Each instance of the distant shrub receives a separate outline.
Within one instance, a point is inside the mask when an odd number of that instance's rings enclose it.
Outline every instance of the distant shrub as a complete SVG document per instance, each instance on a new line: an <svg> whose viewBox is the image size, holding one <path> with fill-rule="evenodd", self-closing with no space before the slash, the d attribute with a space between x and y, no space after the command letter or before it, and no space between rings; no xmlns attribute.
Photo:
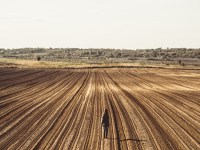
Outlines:
<svg viewBox="0 0 200 150"><path fill-rule="evenodd" d="M40 61L41 59L41 57L39 56L37 56L37 60Z"/></svg>

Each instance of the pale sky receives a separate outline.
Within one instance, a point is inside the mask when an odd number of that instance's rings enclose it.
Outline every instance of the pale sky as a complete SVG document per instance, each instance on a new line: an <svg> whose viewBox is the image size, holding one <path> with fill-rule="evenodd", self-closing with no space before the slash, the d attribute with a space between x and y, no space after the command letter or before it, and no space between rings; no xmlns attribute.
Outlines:
<svg viewBox="0 0 200 150"><path fill-rule="evenodd" d="M34 47L58 47L101 48L124 48L128 49L168 47L200 48L200 0L0 0L0 48L11 48Z"/></svg>

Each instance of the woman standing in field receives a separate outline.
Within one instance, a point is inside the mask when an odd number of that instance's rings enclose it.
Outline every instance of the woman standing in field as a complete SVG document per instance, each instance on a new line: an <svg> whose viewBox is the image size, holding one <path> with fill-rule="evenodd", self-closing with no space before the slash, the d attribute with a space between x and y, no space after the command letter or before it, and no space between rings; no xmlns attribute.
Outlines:
<svg viewBox="0 0 200 150"><path fill-rule="evenodd" d="M104 138L107 138L109 125L109 118L108 111L106 108L102 118L102 124L104 132Z"/></svg>

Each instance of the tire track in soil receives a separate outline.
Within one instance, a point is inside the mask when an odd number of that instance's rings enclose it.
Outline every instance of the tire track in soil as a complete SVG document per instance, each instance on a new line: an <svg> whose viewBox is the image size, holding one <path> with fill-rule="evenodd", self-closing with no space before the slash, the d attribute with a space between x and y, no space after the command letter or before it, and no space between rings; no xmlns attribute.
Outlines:
<svg viewBox="0 0 200 150"><path fill-rule="evenodd" d="M71 119L74 119L74 113L78 112L77 111L76 107L74 105L78 103L78 102L74 100L75 98L80 96L82 89L86 86L86 82L88 79L88 75L87 75L79 88L77 89L78 91L72 95L69 101L68 107L65 107L62 112L57 118L55 122L47 131L44 135L43 137L38 143L35 147L35 149L47 149L55 147L56 143L54 144L52 143L56 140L57 141L59 141L58 138L59 133L63 133L62 134L62 135L60 134L59 139L61 139L61 140L57 145L58 148L62 146L65 134L65 130L67 131L71 125L70 121L73 122ZM61 126L60 123L58 122L62 122L62 124ZM68 116L68 118L64 117L67 116ZM60 126L62 127L61 129ZM60 131L61 130L63 131Z"/></svg>
<svg viewBox="0 0 200 150"><path fill-rule="evenodd" d="M127 91L122 88L114 79L115 79L113 76L113 78L109 76L109 77L118 88L119 89L130 99L135 106L139 108L140 112L145 119L146 123L147 121L149 122L145 124L148 124L150 129L153 131L154 131L154 135L156 130L157 133L156 138L155 137L153 142L156 149L160 149L160 145L162 145L162 148L167 149L173 149L175 148L175 144L174 144L173 140L161 127L158 123L156 119L152 116L148 109L144 108L146 107L132 95ZM118 80L120 79L119 77Z"/></svg>
<svg viewBox="0 0 200 150"><path fill-rule="evenodd" d="M183 118L177 114L178 113L173 111L177 109L172 109L164 102L158 102L154 100L150 100L154 98L156 99L156 97L152 97L151 99L148 99L149 100L145 102L147 103L151 103L151 108L156 110L155 111L161 116L163 117L161 118L165 121L166 125L170 126L171 130L173 130L173 133L178 137L174 139L180 140L182 140L176 143L183 143L184 146L185 144L185 149L189 149L189 147L191 147L195 149L200 149L200 147L198 144L198 139L200 139L200 135L198 131L197 132L198 127L196 128L191 127L188 123L188 122L183 120ZM145 95L146 99L147 99L147 95ZM180 131L182 132L177 132ZM190 143L189 145L187 144ZM142 94L141 92L140 94ZM169 130L168 131L169 133Z"/></svg>
<svg viewBox="0 0 200 150"><path fill-rule="evenodd" d="M188 107L187 108L186 110L190 109L192 112L194 107L198 108L199 106L198 99L200 98L196 98L200 96L195 96L195 94L186 94L186 92L182 93L184 92L180 92L178 91L174 92L174 90L164 90L164 91L161 89L154 88L150 90L153 92L161 92L162 90L162 94L166 96L167 97L169 97L169 100L174 103L174 105L180 104L178 105L182 107L183 105ZM183 100L182 102L182 97L185 97L184 102ZM198 112L197 110L199 109L196 109L194 113ZM136 77L138 79L140 78L135 76L133 77ZM155 83L156 82L152 81L150 82ZM171 95L171 97L167 96L170 95ZM186 113L189 111L185 111ZM138 84L135 85L139 86ZM186 98L187 95L188 98ZM173 101L170 100L173 99ZM196 118L198 117L197 115ZM147 81L149 82L151 81ZM176 100L175 98L176 96ZM180 98L181 100L179 100ZM189 113L188 115L190 115ZM140 80L141 82L141 79ZM174 101L176 102L173 102Z"/></svg>
<svg viewBox="0 0 200 150"><path fill-rule="evenodd" d="M199 88L199 85L194 82L189 85L186 79L181 78L177 81L178 77L171 77L168 82L158 83L152 80L147 76L152 74L151 77L160 81L165 79L165 72L159 72L159 77L150 69L79 69L66 72L58 71L55 75L52 71L44 72L40 72L34 80L34 74L27 75L27 81L23 82L23 75L34 72L28 70L17 75L20 81L13 82L14 88L11 82L7 83L11 88L6 89L9 95L12 89L16 89L15 93L3 98L0 102L1 111L0 124L0 149L75 149L157 149L200 149L199 132L199 112L198 108L199 104L198 91L191 96L191 92ZM102 139L101 116L106 107L110 115L109 139ZM22 83L23 86L27 85L31 92L27 89L19 90L17 82ZM176 87L180 87L180 91L173 90L168 84L173 83ZM3 75L8 74L8 79L16 77L10 73L15 72L10 70ZM184 90L188 91L185 94L180 92ZM47 74L48 78L40 77ZM133 75L135 70L138 76ZM48 81L50 76L52 81ZM180 104L177 108L175 104ZM41 90L36 89L41 87ZM0 68L0 75L2 70Z"/></svg>
<svg viewBox="0 0 200 150"><path fill-rule="evenodd" d="M88 81L90 84L91 78L91 73L90 70L87 79L86 84L83 85L81 90L80 91L80 95L76 96L76 98L75 98L79 103L77 109L77 113L75 114L75 118L71 118L73 119L70 127L69 128L68 133L66 128L65 141L65 142L63 141L62 147L65 149L71 148L69 149L74 149L75 146L76 148L76 141L83 144L78 138L79 135L85 119L84 119L86 115L87 106L89 105L89 100L87 98L89 95L89 93L88 93L81 95L83 92L84 94L87 88L89 91L90 86L89 88ZM84 147L84 145L81 146ZM85 134L84 137L85 139ZM85 115L84 113L85 111Z"/></svg>
<svg viewBox="0 0 200 150"><path fill-rule="evenodd" d="M3 108L8 109L7 107L14 105L14 107L17 107L18 104L19 106L21 102L24 102L23 99L27 99L27 97L31 97L33 100L35 96L36 97L41 94L45 94L46 93L42 93L47 87L53 85L60 80L59 78L63 79L62 78L63 75L59 75L59 76L55 74L55 75L50 78L49 77L50 81L48 80L44 80L42 76L40 79L42 79L37 81L39 82L35 85L31 85L33 86L26 88L26 89L19 92L16 92L16 93L3 96L4 98L0 103L0 108ZM37 93L39 94L37 96L34 94ZM53 81L50 79L54 79Z"/></svg>
<svg viewBox="0 0 200 150"><path fill-rule="evenodd" d="M183 146L184 144L186 148L187 147L185 143L187 142L183 143L185 142L182 142ZM147 104L147 107L151 105L149 105ZM191 142L190 142L190 144L193 144ZM178 139L181 140L181 138ZM186 136L185 138L187 139ZM171 130L173 130L172 128ZM177 143L179 143L178 141ZM193 147L195 147L194 145ZM142 93L141 92L141 94L142 94ZM141 99L142 99L142 98L141 97ZM150 108L151 107L149 107L149 108ZM163 116L163 115L162 114L162 116ZM173 117L172 116L172 118L173 118ZM182 134L183 134L183 133L182 132ZM188 137L189 137L189 136L188 135ZM196 144L197 144L197 143L196 142ZM180 147L180 144L179 145ZM178 147L178 146L177 145L177 147ZM190 146L191 146L191 145L190 145Z"/></svg>
<svg viewBox="0 0 200 150"><path fill-rule="evenodd" d="M124 132L124 136L122 137L120 141L125 141L126 145L121 149L142 149L142 146L139 141L139 138L135 129L135 127L131 120L131 117L130 117L128 112L125 107L123 101L125 100L121 99L120 100L120 96L124 94L119 91L118 87L114 86L113 81L107 73L105 72L107 79L106 83L111 83L108 86L109 89L112 94L114 100L112 101L114 102L112 108L116 107L116 108L118 111L119 116L116 118L120 118L121 122L122 130ZM117 89L117 93L116 91L115 89Z"/></svg>
<svg viewBox="0 0 200 150"><path fill-rule="evenodd" d="M101 110L100 112L101 106L101 94L102 94L99 88L98 87L100 86L101 82L98 75L99 73L95 71L94 72L94 78L92 82L92 86L94 86L94 90L93 94L95 94L93 100L94 101L91 105L92 112L90 112L91 114L90 119L88 118L90 121L88 127L88 132L84 147L82 148L85 149L101 149L99 148L98 148L98 144L100 144L101 138L101 132L98 131L101 129L100 123L101 125ZM90 100L92 98L91 96Z"/></svg>
<svg viewBox="0 0 200 150"><path fill-rule="evenodd" d="M23 80L28 77L30 76L30 77L34 75L35 74L37 74L43 71L27 71L27 73L17 76L11 77L13 78L8 78L7 80L7 78L3 80L0 80L0 85L8 84L11 83L16 82L20 82L20 79L24 79ZM22 73L24 72L21 72L18 74Z"/></svg>
<svg viewBox="0 0 200 150"><path fill-rule="evenodd" d="M44 94L42 92L46 90L45 88L47 88L47 87L55 84L55 80L52 81L44 80L42 77L38 84L28 88L22 92L17 92L15 96L14 94L12 97L5 99L5 96L4 99L0 103L0 107L7 109L9 108L7 107L12 107L13 104L15 108L16 107L18 107L16 106L20 104L20 103L24 101L24 98L27 102L27 97L31 97L33 99L35 97L36 97L40 94ZM53 79L53 78L57 80L58 81L60 80L54 77L56 76L54 76L50 79ZM63 74L62 76L57 76L60 77L62 79ZM38 93L38 95L36 96L35 92L36 93Z"/></svg>
<svg viewBox="0 0 200 150"><path fill-rule="evenodd" d="M148 119L144 113L138 106L133 103L131 99L122 93L118 96L122 95L124 100L125 97L126 99L126 101L131 108L132 115L134 115L131 117L134 117L133 124L137 130L135 131L139 137L138 142L144 141L146 142L142 144L144 145L140 145L144 148L142 149L161 149L159 144L158 143L159 139L157 142L156 138L158 133L155 132L156 131L156 129L150 124ZM116 77L118 82L121 82L120 78L122 77L120 76L118 77ZM128 85L127 83L126 86ZM133 88L134 89L135 85ZM154 131L154 133L152 132L153 131ZM125 78L124 76L123 78ZM131 83L130 81L129 83ZM143 140L140 140L141 139ZM164 149L164 146L163 147Z"/></svg>
<svg viewBox="0 0 200 150"><path fill-rule="evenodd" d="M151 93L153 93L155 95L162 94L163 96L168 98L170 103L167 104L170 104L171 102L171 107L175 109L172 109L177 111L176 113L174 110L174 114L171 118L175 115L176 117L177 112L182 112L180 116L179 114L179 118L181 118L181 120L185 120L181 123L178 124L182 125L186 123L191 123L192 122L193 122L192 126L196 125L193 123L197 120L199 114L195 112L199 109L198 108L198 104L196 107L196 111L195 110L194 112L192 108L194 108L194 103L190 103L195 101L193 100L188 101L186 96L188 96L184 93L183 93L178 97L176 96L177 92L173 94L171 93L173 92L162 91L153 90L152 88ZM199 127L199 125L195 126L193 129L189 126L191 125L188 124L188 126L185 125L185 128L191 128L187 130L191 131L189 132L197 130ZM181 116L186 116L187 113L187 115L189 120L186 121L183 117ZM181 109L182 106L180 105L184 105L185 109ZM159 96L160 97L156 98L162 100L163 98ZM167 98L165 102L164 100L162 103L166 103L167 102ZM176 108L177 104L178 104L180 103L179 107ZM149 93L149 92L145 94L148 95ZM189 121L192 119L193 118L193 121ZM150 98L153 97L149 95ZM191 110L190 112L186 110ZM192 110L193 114L191 114L191 113ZM177 118L177 120L180 120L180 119ZM193 99L195 98L193 95ZM194 119L193 117L194 115L195 117ZM183 101L187 100L186 102ZM144 93L143 96L145 96ZM155 102L157 101L155 100L154 100ZM167 107L166 104L165 107ZM169 109L171 108L169 107L168 107ZM195 137L192 138L195 139ZM184 96L184 100L183 98ZM189 97L188 98L189 100Z"/></svg>
<svg viewBox="0 0 200 150"><path fill-rule="evenodd" d="M108 90L110 90L109 88L105 87L103 87L108 89L104 90L106 91L107 96L105 104L108 109L110 113L111 118L110 121L111 119L112 132L110 130L109 133L114 133L113 134L113 138L110 138L112 140L109 140L114 142L113 144L112 142L108 143L109 138L108 141L107 139L105 140L104 138L103 143L103 149L108 148L109 150L109 144L111 149L112 149L112 147L116 149L121 149L120 143L120 139L118 131L119 131L118 126L116 119L116 115L115 117L116 114L114 112L112 104L109 99L111 99L112 95L111 97L108 93ZM104 85L107 86L105 82L106 81L104 81ZM103 76L103 80L106 80L104 78ZM110 136L112 136L111 134ZM123 132L122 133L123 135ZM123 144L124 146L124 143Z"/></svg>
<svg viewBox="0 0 200 150"><path fill-rule="evenodd" d="M67 106L71 104L71 100L74 94L76 94L76 93L79 88L75 88L77 89L70 94L72 95L67 98L68 97L66 97L60 101L63 103L59 104L59 106L60 106L58 111L56 115L57 116L50 117L54 120L50 121L52 122L51 125L46 127L45 132L43 129L42 132L42 136L37 135L40 137L35 141L34 149L38 149L39 146L40 148L42 144L43 148L44 150L45 143L49 144L50 143L53 148L54 145L50 142L47 141L49 140L43 140L47 137L49 137L49 132L51 132L53 127L55 127L58 123L63 113L63 112L67 107ZM53 142L58 141L58 137L54 136L60 131L55 131L55 135L54 133L53 135L55 138ZM55 130L60 130L62 128L62 124L61 127L58 127L60 128ZM73 83L72 88L76 83L75 81L74 84ZM80 82L82 82L82 79L84 78L81 78ZM66 98L68 99L67 100L63 100ZM35 137L35 135L31 136L34 137ZM44 142L43 144L40 143ZM33 143L32 146L33 148ZM66 94L64 95L66 96ZM37 132L36 134L38 134Z"/></svg>
<svg viewBox="0 0 200 150"><path fill-rule="evenodd" d="M39 109L41 110L36 113L37 114L35 118L32 119L32 121L30 119L29 123L30 124L25 126L24 124L22 124L24 122L22 119L21 123L22 121L21 126L22 125L24 125L20 127L22 128L21 131L29 130L28 129L28 127L33 124L31 123L34 122L35 122L38 117L39 120L40 117L38 116L42 116L39 114L44 114L41 112L43 112L47 111L49 107L45 107L44 109ZM60 92L58 92L53 95L54 96L58 95L59 97ZM46 105L44 101L41 106L40 104L39 107L43 106L44 105L45 106ZM7 144L4 145L9 146L8 141L10 144L11 140L8 140ZM59 91L63 91L65 89L65 85L64 87ZM13 136L13 138L17 138L17 136ZM24 117L24 120L27 118L29 118L28 115L25 119ZM53 104L52 102L50 106L53 106ZM49 99L45 100L48 101L48 100ZM50 103L49 101L48 103ZM30 113L29 115L31 115Z"/></svg>
<svg viewBox="0 0 200 150"><path fill-rule="evenodd" d="M10 109L6 108L9 110L7 110L7 114L4 113L4 114L1 113L0 121L2 122L1 125L2 128L3 124L4 121L8 120L10 121L4 122L8 124L7 125L13 120L15 120L14 116L16 115L21 116L19 115L25 113L24 111L32 108L32 107L36 105L36 103L35 101L39 98L40 98L44 97L44 100L46 96L47 97L49 97L45 95L50 94L50 92L52 92L56 90L59 86L60 84L61 86L64 82L62 80L60 81L56 84L53 83L51 86L49 85L48 85L49 87L46 89L41 90L42 93L36 95L28 99L23 100L22 98L19 100L23 102L21 104L20 102L20 106L17 105L14 109L13 106L11 112ZM29 96L30 95L25 95L25 98ZM63 78L63 80L65 76L64 75L61 79ZM38 105L39 102L37 102ZM21 112L22 110L23 110L23 112ZM15 117L17 118L19 118L19 117ZM66 79L68 79L67 77ZM20 114L18 114L19 112ZM28 102L30 103L27 103Z"/></svg>
<svg viewBox="0 0 200 150"><path fill-rule="evenodd" d="M18 97L14 97L15 95L16 93L16 95L21 97L21 95L29 93L34 93L34 89L33 88L37 89L38 91L37 86L40 85L41 85L42 88L43 83L53 82L56 83L58 78L63 76L63 74L60 74L56 72L52 72L47 74L47 73L43 76L41 76L37 78L36 79L36 80L30 82L33 82L24 88L26 89L21 89L21 87L16 90L14 90L11 88L9 88L9 91L12 91L12 93L4 94L4 96L1 95L1 99L0 103L1 103L5 102L3 100L5 99L7 101L11 99L14 99ZM5 93L5 92L6 91L2 92Z"/></svg>
<svg viewBox="0 0 200 150"><path fill-rule="evenodd" d="M10 79L14 79L27 74L31 74L29 73L34 71L30 70L13 70L15 71L11 70L10 71L8 74L3 74L0 79L0 81L9 80ZM17 73L17 77L16 75Z"/></svg>
<svg viewBox="0 0 200 150"><path fill-rule="evenodd" d="M83 117L83 121L81 125L80 126L80 130L77 135L76 140L74 143L73 149L83 149L88 148L88 142L90 139L91 130L92 126L92 121L96 116L92 115L94 114L94 106L96 85L95 78L95 74L92 70L91 72L90 81L89 80L88 86L88 90L85 90L84 93L86 93L85 99L88 101L86 105L87 105L86 108L85 113ZM95 134L94 132L93 134Z"/></svg>
<svg viewBox="0 0 200 150"><path fill-rule="evenodd" d="M41 75L43 76L35 77L33 79L26 81L26 80L19 83L15 83L11 82L11 85L8 86L1 89L1 94L0 92L1 96L1 99L7 96L7 97L9 96L13 96L11 95L15 94L19 92L21 92L28 89L26 88L32 85L26 85L27 83L31 81L32 82L34 83L35 81L35 84L39 84L37 82L38 79L41 80L41 78L46 78L50 76L51 78L51 75L56 74L56 72L50 72L52 73ZM12 93L7 93L10 92ZM36 82L35 80L36 78Z"/></svg>

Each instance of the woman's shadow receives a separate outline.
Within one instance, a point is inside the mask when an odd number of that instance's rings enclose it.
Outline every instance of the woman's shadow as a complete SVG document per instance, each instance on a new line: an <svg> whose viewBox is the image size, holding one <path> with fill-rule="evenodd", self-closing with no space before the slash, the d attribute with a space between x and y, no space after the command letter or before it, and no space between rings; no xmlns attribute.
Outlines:
<svg viewBox="0 0 200 150"><path fill-rule="evenodd" d="M125 139L111 138L105 138L108 139L122 141L133 141L140 142L145 141L147 140L134 139Z"/></svg>

